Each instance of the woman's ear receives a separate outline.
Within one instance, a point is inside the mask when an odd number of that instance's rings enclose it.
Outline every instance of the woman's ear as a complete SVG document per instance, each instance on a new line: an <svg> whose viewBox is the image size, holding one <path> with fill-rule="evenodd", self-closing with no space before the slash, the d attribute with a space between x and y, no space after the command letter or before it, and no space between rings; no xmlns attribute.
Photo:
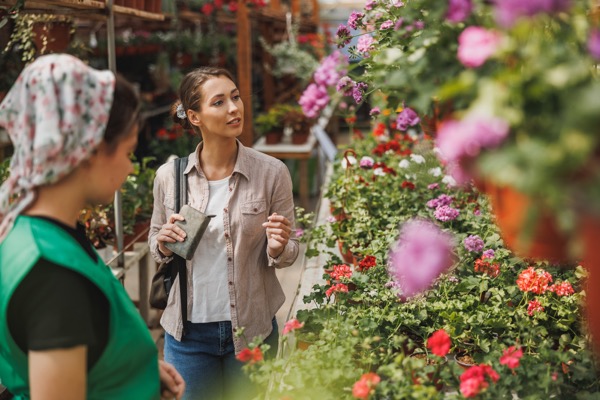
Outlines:
<svg viewBox="0 0 600 400"><path fill-rule="evenodd" d="M197 113L192 110L187 110L187 116L190 123L195 126L200 127L201 123L200 119L198 117Z"/></svg>

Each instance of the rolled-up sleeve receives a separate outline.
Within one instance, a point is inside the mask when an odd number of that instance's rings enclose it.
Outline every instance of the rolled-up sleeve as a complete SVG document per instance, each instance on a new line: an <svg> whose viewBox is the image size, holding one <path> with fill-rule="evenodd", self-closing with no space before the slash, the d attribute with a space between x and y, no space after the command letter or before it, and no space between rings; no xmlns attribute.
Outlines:
<svg viewBox="0 0 600 400"><path fill-rule="evenodd" d="M282 268L290 266L295 262L299 252L299 242L296 236L295 221L295 209L293 195L293 190L291 177L289 171L283 162L280 162L277 174L276 184L274 184L271 202L271 207L269 214L276 213L285 216L291 223L292 230L289 240L282 253L277 258L273 258L268 255L268 248L266 249L269 267Z"/></svg>
<svg viewBox="0 0 600 400"><path fill-rule="evenodd" d="M157 237L160 230L167 220L167 210L164 204L165 192L167 188L166 184L172 177L168 172L168 165L170 165L172 170L172 163L168 163L160 167L157 171L154 182L153 191L154 200L153 205L153 211L151 220L151 224L148 237L148 240L151 256L159 263L171 261L172 257L166 257L159 251Z"/></svg>

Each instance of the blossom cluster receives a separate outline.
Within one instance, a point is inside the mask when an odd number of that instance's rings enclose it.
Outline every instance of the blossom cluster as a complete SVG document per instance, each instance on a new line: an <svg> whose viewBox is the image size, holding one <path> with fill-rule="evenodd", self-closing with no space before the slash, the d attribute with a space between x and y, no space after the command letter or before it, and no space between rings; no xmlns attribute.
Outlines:
<svg viewBox="0 0 600 400"><path fill-rule="evenodd" d="M482 251L484 247L484 243L482 239L477 235L469 235L468 237L464 239L463 243L466 250L473 252L478 253Z"/></svg>
<svg viewBox="0 0 600 400"><path fill-rule="evenodd" d="M368 270L373 267L377 266L377 262L376 257L369 255L367 256L366 256L359 262L358 267L358 271L363 272Z"/></svg>
<svg viewBox="0 0 600 400"><path fill-rule="evenodd" d="M314 82L307 87L300 98L298 102L301 106L304 114L310 118L316 118L329 102L328 88L338 83L341 77L346 74L346 69L348 65L348 58L337 50L330 55L324 59L313 75Z"/></svg>
<svg viewBox="0 0 600 400"><path fill-rule="evenodd" d="M335 265L332 267L332 271L329 272L329 274L333 280L340 280L343 278L349 279L352 275L352 270L349 266L344 264L339 264L341 265Z"/></svg>
<svg viewBox="0 0 600 400"><path fill-rule="evenodd" d="M460 393L466 398L471 398L477 396L479 393L487 388L489 384L486 378L488 378L494 383L501 379L499 375L490 365L482 364L483 365L472 366L460 376Z"/></svg>
<svg viewBox="0 0 600 400"><path fill-rule="evenodd" d="M451 345L451 340L449 335L442 329L440 329L432 334L427 341L427 346L433 354L441 357L445 357L448 353L450 349Z"/></svg>
<svg viewBox="0 0 600 400"><path fill-rule="evenodd" d="M263 360L263 353L259 347L256 347L253 349L246 348L236 355L236 359L242 362L247 362L250 364L254 364Z"/></svg>
<svg viewBox="0 0 600 400"><path fill-rule="evenodd" d="M376 373L370 372L362 375L360 379L353 385L352 393L354 397L358 399L367 400L378 384L380 383L381 379Z"/></svg>
<svg viewBox="0 0 600 400"><path fill-rule="evenodd" d="M516 282L519 289L525 292L531 292L535 294L543 294L548 288L553 279L550 273L540 268L529 267L521 272L518 277Z"/></svg>
<svg viewBox="0 0 600 400"><path fill-rule="evenodd" d="M475 272L484 273L492 277L497 277L500 273L500 267L498 263L491 263L487 257L483 256L476 260L474 264L474 268Z"/></svg>
<svg viewBox="0 0 600 400"><path fill-rule="evenodd" d="M328 298L334 293L340 292L341 293L347 293L349 290L347 285L343 283L338 283L329 287L326 291L326 295Z"/></svg>

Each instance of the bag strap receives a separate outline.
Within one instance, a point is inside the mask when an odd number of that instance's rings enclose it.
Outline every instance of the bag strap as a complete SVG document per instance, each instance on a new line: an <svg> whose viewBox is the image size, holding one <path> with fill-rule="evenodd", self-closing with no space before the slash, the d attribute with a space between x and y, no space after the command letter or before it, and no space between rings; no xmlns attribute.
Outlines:
<svg viewBox="0 0 600 400"><path fill-rule="evenodd" d="M185 203L187 205L187 179L184 172L188 162L188 157L182 157L175 160L174 164L176 184L175 193L175 210L179 211ZM175 268L173 268L176 274L179 273L180 293L180 298L182 321L184 325L184 335L185 333L185 322L187 322L187 273L186 260L177 255L174 255Z"/></svg>

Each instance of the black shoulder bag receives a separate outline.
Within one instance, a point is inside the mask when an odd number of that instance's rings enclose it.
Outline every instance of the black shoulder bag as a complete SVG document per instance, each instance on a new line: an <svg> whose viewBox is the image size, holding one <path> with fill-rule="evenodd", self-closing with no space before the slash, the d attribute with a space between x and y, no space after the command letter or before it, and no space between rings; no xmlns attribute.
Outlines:
<svg viewBox="0 0 600 400"><path fill-rule="evenodd" d="M180 278L180 292L182 319L185 323L187 319L187 277L186 260L174 253L171 262L161 264L152 279L149 300L151 307L162 310L166 308L170 291L178 273ZM174 160L175 178L175 209L177 213L183 205L187 203L187 180L183 172L188 162L187 156Z"/></svg>

